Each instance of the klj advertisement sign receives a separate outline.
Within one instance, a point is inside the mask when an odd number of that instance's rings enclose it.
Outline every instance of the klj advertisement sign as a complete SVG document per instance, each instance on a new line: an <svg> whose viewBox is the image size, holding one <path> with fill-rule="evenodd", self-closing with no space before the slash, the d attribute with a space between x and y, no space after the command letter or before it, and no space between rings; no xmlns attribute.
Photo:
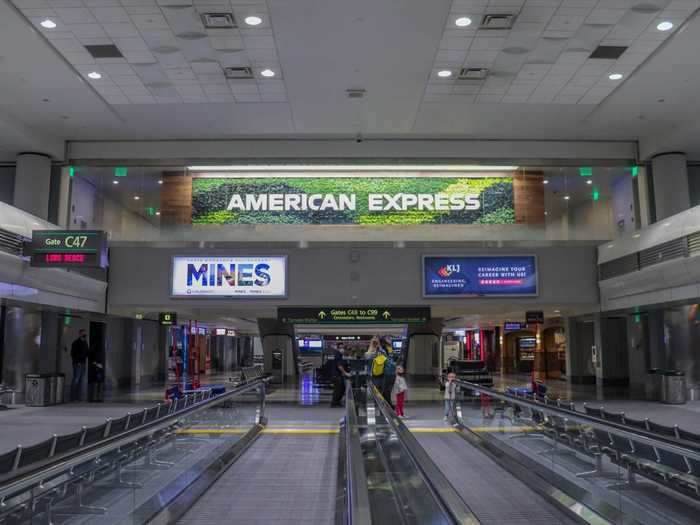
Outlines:
<svg viewBox="0 0 700 525"><path fill-rule="evenodd" d="M252 297L261 298L286 296L286 256L239 257L217 256L175 256L172 262L172 276L171 297Z"/></svg>
<svg viewBox="0 0 700 525"><path fill-rule="evenodd" d="M263 178L197 177L192 180L192 223L196 225L217 224L356 224L360 225L447 224L509 224L515 222L513 203L513 182L510 176L436 177L309 177Z"/></svg>
<svg viewBox="0 0 700 525"><path fill-rule="evenodd" d="M535 296L538 292L537 262L535 255L527 256L424 256L423 261L424 297L474 296Z"/></svg>

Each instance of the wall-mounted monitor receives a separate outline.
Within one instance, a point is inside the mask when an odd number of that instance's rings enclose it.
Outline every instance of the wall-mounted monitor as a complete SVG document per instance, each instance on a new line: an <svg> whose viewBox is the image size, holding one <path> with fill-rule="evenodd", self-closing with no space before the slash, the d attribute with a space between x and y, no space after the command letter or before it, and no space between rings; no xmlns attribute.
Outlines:
<svg viewBox="0 0 700 525"><path fill-rule="evenodd" d="M423 256L423 297L471 297L494 296L538 296L537 259L535 255L507 256Z"/></svg>

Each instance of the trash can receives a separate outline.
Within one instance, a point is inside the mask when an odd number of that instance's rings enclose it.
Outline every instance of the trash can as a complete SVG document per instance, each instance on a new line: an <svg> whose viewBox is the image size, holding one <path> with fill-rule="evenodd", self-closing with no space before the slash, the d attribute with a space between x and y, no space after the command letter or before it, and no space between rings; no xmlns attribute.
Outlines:
<svg viewBox="0 0 700 525"><path fill-rule="evenodd" d="M56 376L55 399L55 404L60 404L64 403L65 399L65 379L66 375L63 373L57 373Z"/></svg>
<svg viewBox="0 0 700 525"><path fill-rule="evenodd" d="M654 401L661 401L661 387L663 371L657 368L647 369L647 379L645 383L645 393L647 400Z"/></svg>
<svg viewBox="0 0 700 525"><path fill-rule="evenodd" d="M30 406L47 406L50 404L51 394L51 374L27 374L25 377L25 405Z"/></svg>
<svg viewBox="0 0 700 525"><path fill-rule="evenodd" d="M664 371L662 378L662 383L661 402L668 404L686 404L686 382L685 375L683 372L675 370Z"/></svg>

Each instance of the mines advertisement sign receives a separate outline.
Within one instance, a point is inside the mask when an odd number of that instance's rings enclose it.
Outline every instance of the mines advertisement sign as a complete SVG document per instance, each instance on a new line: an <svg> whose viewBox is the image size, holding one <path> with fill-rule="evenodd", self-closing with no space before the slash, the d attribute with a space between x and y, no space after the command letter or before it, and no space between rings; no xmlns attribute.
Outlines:
<svg viewBox="0 0 700 525"><path fill-rule="evenodd" d="M533 296L538 294L537 260L533 254L523 256L424 256L423 263L424 296L448 297L453 296Z"/></svg>
<svg viewBox="0 0 700 525"><path fill-rule="evenodd" d="M267 178L195 177L192 181L192 223L196 225L215 224L346 224L369 225L440 224L510 224L515 222L513 203L513 181L511 176L437 177L293 177Z"/></svg>
<svg viewBox="0 0 700 525"><path fill-rule="evenodd" d="M171 296L176 297L254 297L258 298L286 296L286 256L238 257L223 256L219 257L178 256L173 258Z"/></svg>

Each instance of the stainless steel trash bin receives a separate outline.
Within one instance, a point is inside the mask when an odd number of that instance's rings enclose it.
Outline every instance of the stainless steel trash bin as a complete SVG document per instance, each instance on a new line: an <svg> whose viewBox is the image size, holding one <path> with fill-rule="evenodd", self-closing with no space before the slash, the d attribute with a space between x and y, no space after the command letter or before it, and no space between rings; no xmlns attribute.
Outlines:
<svg viewBox="0 0 700 525"><path fill-rule="evenodd" d="M65 374L59 372L56 376L55 403L60 404L64 403L65 399Z"/></svg>
<svg viewBox="0 0 700 525"><path fill-rule="evenodd" d="M684 372L674 370L664 371L662 378L662 391L661 402L668 404L682 404L686 403L686 381Z"/></svg>
<svg viewBox="0 0 700 525"><path fill-rule="evenodd" d="M661 387L663 371L656 368L652 369L648 369L644 387L645 391L646 399L652 401L661 401Z"/></svg>
<svg viewBox="0 0 700 525"><path fill-rule="evenodd" d="M50 404L51 394L51 375L47 374L27 374L25 377L25 404L28 406L47 406Z"/></svg>

